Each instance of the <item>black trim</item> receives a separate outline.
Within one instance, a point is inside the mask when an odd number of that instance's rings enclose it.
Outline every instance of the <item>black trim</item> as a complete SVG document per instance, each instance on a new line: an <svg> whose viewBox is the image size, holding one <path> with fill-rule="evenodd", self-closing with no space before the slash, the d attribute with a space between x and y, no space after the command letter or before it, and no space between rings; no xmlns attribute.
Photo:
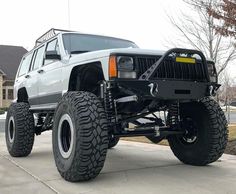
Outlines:
<svg viewBox="0 0 236 194"><path fill-rule="evenodd" d="M139 77L139 80L145 80L147 81L155 79L154 77L158 70L160 65L171 55L178 56L181 54L185 54L188 56L198 55L201 59L204 71L202 72L204 77L205 75L207 79L207 81L211 81L210 80L208 72L206 59L204 55L201 51L188 49L177 48L173 48L164 53L161 57ZM157 77L160 78L166 78L164 77ZM167 71L169 71L168 69Z"/></svg>
<svg viewBox="0 0 236 194"><path fill-rule="evenodd" d="M62 96L62 92L58 92L60 93L55 93L43 96L31 98L29 98L29 104L32 105L47 104L53 103L57 103L61 100Z"/></svg>
<svg viewBox="0 0 236 194"><path fill-rule="evenodd" d="M53 112L56 108L58 104L59 103L55 103L51 104L47 104L33 105L30 107L30 110L34 112L46 112L51 111Z"/></svg>
<svg viewBox="0 0 236 194"><path fill-rule="evenodd" d="M176 100L193 100L200 99L206 96L209 96L209 85L213 86L214 91L217 87L215 84L206 82L200 82L180 81L158 80L153 81L137 80L115 80L110 82L115 84L112 85L117 85L120 91L121 91L128 94L127 91L133 95L136 95L144 99L144 98L151 99ZM155 89L154 87L155 96L152 96L150 92L151 89L150 84L154 84ZM156 92L155 93L156 86L157 88Z"/></svg>

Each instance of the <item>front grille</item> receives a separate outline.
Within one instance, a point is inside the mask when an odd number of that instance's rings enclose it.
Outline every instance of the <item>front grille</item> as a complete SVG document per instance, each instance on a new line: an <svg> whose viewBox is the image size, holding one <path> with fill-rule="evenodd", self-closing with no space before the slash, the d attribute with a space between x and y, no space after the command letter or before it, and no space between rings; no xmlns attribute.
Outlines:
<svg viewBox="0 0 236 194"><path fill-rule="evenodd" d="M204 64L199 60L196 61L196 64L183 63L175 62L175 59L171 57L168 57L160 64L157 70L157 71L153 77L153 79L172 79L181 80L202 81L206 81L207 79L207 73L205 69ZM140 76L157 61L162 56L135 56L135 67L138 74L138 78Z"/></svg>

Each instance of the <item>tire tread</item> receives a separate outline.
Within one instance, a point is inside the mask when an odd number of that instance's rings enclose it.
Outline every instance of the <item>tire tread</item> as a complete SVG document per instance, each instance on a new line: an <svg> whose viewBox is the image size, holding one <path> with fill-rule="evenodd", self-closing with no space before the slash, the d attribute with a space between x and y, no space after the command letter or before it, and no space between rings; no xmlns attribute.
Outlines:
<svg viewBox="0 0 236 194"><path fill-rule="evenodd" d="M59 172L63 178L69 181L73 182L82 181L86 181L95 178L99 174L103 167L105 160L107 151L108 139L108 131L106 115L103 107L100 101L94 94L88 92L84 92L69 92L64 95L58 107L65 102L70 105L71 109L75 113L76 117L76 146L75 155L72 162L71 166L67 171L63 172L58 168ZM54 156L56 163L60 162L57 156L54 150ZM57 129L53 129L54 132Z"/></svg>
<svg viewBox="0 0 236 194"><path fill-rule="evenodd" d="M215 100L209 97L205 97L198 102L197 101L198 105L203 106L206 112L206 115L209 120L210 126L208 126L208 132L207 147L200 147L197 149L201 149L204 154L200 154L202 155L196 157L194 153L190 154L192 155L191 157L189 154L185 154L185 150L183 150L183 147L179 146L180 142L177 137L170 137L168 140L171 148L174 154L178 159L184 163L192 165L201 166L207 165L208 164L214 162L220 158L224 152L225 149L228 141L228 130L227 121L225 117L224 113L218 104ZM205 113L199 112L196 114L203 114Z"/></svg>
<svg viewBox="0 0 236 194"><path fill-rule="evenodd" d="M12 103L9 108L7 115L5 127L6 141L8 150L11 156L16 157L23 157L28 156L31 152L33 147L34 141L34 120L33 115L30 111L29 108L29 104L24 102L21 102L17 103ZM8 125L8 120L9 120L12 115L14 117L15 127L15 136L13 144L11 146L8 139L8 135L7 131Z"/></svg>

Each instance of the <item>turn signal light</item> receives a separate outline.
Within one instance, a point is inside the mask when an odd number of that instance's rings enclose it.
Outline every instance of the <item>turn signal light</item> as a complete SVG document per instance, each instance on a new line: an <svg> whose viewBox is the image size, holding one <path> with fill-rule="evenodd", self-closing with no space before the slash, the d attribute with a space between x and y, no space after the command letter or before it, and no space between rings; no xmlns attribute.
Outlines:
<svg viewBox="0 0 236 194"><path fill-rule="evenodd" d="M116 56L110 56L109 61L109 77L112 78L116 78L117 76L117 67L116 60Z"/></svg>

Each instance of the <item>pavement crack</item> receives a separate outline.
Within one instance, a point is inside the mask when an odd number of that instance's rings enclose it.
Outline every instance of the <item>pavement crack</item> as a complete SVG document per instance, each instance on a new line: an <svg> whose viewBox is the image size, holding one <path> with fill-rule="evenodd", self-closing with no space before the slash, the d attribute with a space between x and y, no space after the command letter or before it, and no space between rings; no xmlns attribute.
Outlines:
<svg viewBox="0 0 236 194"><path fill-rule="evenodd" d="M131 171L142 170L147 169L160 168L164 168L176 166L180 166L184 164L179 163L181 164L166 165L157 166L145 167L131 169L125 170L112 171L108 172L101 172L101 174L108 174L115 173L126 172Z"/></svg>
<svg viewBox="0 0 236 194"><path fill-rule="evenodd" d="M0 156L6 159L22 170L32 177L36 180L41 183L48 188L54 192L54 193L59 194L59 192L54 188L49 185L41 179L33 174L22 166L17 163L17 162L12 159L8 158L8 157L1 154L0 155Z"/></svg>

